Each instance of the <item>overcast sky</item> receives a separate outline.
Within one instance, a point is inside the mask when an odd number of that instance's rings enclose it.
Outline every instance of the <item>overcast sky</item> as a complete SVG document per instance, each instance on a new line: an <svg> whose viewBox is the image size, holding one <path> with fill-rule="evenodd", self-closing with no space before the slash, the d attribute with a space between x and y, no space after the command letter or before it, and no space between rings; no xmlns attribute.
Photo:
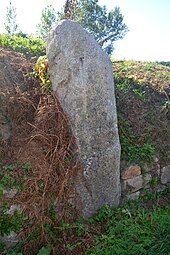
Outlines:
<svg viewBox="0 0 170 255"><path fill-rule="evenodd" d="M99 0L100 5L106 5L108 10L112 9L116 6L119 6L124 17L124 21L128 26L130 31L128 33L123 39L116 42L115 45L114 57L120 59L120 58L151 61L170 61L170 0ZM6 9L10 2L17 10L17 20L19 24L19 29L24 32L31 34L36 32L36 26L39 22L42 9L51 4L56 10L59 10L66 0L31 0L27 1L15 0L0 0L0 33L4 33L3 26L5 21Z"/></svg>

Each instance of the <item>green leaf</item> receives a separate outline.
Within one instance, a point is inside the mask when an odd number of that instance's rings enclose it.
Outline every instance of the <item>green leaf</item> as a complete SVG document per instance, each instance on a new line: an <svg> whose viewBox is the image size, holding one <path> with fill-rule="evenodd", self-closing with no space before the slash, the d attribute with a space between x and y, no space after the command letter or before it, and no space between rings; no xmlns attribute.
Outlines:
<svg viewBox="0 0 170 255"><path fill-rule="evenodd" d="M5 189L5 186L2 184L0 184L0 196L3 196L3 193Z"/></svg>
<svg viewBox="0 0 170 255"><path fill-rule="evenodd" d="M45 247L43 246L39 251L37 255L50 255L51 250L47 247Z"/></svg>

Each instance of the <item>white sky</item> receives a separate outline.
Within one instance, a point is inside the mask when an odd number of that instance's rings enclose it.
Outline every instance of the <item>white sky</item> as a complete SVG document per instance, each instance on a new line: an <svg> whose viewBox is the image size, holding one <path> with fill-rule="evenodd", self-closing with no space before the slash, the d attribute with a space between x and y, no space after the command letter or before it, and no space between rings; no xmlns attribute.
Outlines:
<svg viewBox="0 0 170 255"><path fill-rule="evenodd" d="M114 57L120 59L120 58L151 61L170 61L170 0L99 0L99 5L106 5L108 10L112 9L116 6L119 6L124 17L124 21L128 26L130 30L123 40L120 40L115 43ZM10 2L17 10L17 20L19 24L19 29L23 32L31 34L36 32L36 26L39 22L42 9L51 4L58 11L65 2L65 0L31 0L27 1L17 0L0 0L0 33L4 32L3 29L3 25L5 21L6 9Z"/></svg>

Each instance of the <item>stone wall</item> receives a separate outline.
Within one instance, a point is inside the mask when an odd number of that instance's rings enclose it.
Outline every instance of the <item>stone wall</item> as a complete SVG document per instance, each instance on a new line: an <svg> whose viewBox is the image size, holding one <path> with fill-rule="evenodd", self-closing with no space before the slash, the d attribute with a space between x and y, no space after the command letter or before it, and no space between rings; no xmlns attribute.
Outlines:
<svg viewBox="0 0 170 255"><path fill-rule="evenodd" d="M125 199L134 200L139 198L146 190L151 191L158 191L158 192L163 190L170 186L170 165L161 168L159 162L158 158L155 158L154 164L150 165L145 164L144 166L140 167L140 166L136 164L132 164L124 161L121 162L121 178L122 196L123 200Z"/></svg>

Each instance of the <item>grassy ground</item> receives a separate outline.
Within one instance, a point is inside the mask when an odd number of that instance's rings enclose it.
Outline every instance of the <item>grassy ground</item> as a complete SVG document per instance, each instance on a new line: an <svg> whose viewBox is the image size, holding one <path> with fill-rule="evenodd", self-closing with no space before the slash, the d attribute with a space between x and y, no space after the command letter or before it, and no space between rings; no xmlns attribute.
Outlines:
<svg viewBox="0 0 170 255"><path fill-rule="evenodd" d="M58 233L58 237L54 230L53 232L55 239L51 245L41 247L40 251L36 253L32 250L30 254L46 255L53 254L63 254L106 255L170 255L170 207L168 204L168 200L165 201L165 197L170 199L170 190L167 190L162 193L156 195L148 200L149 196L145 196L141 201L141 199L135 202L130 202L117 209L114 209L107 206L103 207L94 217L87 220L81 219L71 224L61 224ZM18 251L14 251L7 253L1 250L2 254L15 255L26 254ZM52 252L52 246L57 245L58 248ZM48 230L50 235L50 227Z"/></svg>
<svg viewBox="0 0 170 255"><path fill-rule="evenodd" d="M99 254L102 255L145 255L143 254L152 255L166 255L170 254L170 206L165 207L161 208L156 207L151 210L142 207L134 204L134 203L129 205L125 206L114 211L109 208L103 208L99 213L94 219L93 222L98 222L103 230L102 234L96 236L96 243L95 247L85 253L91 255Z"/></svg>

